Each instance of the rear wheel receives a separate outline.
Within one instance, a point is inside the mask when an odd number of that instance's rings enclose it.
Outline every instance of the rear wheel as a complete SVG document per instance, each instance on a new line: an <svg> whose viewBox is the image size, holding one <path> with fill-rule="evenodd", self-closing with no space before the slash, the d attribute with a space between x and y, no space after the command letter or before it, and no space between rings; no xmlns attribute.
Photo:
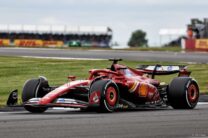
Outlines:
<svg viewBox="0 0 208 138"><path fill-rule="evenodd" d="M48 87L48 83L47 80L43 80L43 78L38 78L40 79L33 79L26 81L25 86L24 84L22 95L22 99L23 103L24 103L31 99L32 98L36 98L40 97L40 98L44 96L46 94L43 90L43 87ZM26 105L23 107L28 111L34 113L41 113L43 112L48 109L45 107L37 107Z"/></svg>
<svg viewBox="0 0 208 138"><path fill-rule="evenodd" d="M101 96L100 97L100 106L99 106L97 111L100 112L113 112L116 108L118 104L119 100L119 92L118 88L116 84L110 80L99 80L95 82L94 82L91 87L90 92L91 93L96 92L94 91L98 92L99 91Z"/></svg>
<svg viewBox="0 0 208 138"><path fill-rule="evenodd" d="M193 109L197 105L199 97L199 88L196 81L191 78L187 77L178 77L173 79L169 86L168 95L168 100L170 105L175 109Z"/></svg>

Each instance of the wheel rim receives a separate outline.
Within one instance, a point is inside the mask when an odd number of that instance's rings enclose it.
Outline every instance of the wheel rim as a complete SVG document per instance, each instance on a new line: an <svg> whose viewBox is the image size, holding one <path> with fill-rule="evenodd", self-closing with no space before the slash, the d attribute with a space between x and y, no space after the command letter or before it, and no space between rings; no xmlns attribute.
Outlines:
<svg viewBox="0 0 208 138"><path fill-rule="evenodd" d="M191 84L188 88L188 99L190 103L195 103L197 101L198 97L199 93L198 95L198 90L194 84Z"/></svg>
<svg viewBox="0 0 208 138"><path fill-rule="evenodd" d="M117 99L117 93L114 87L108 87L106 91L106 100L108 104L109 105L113 107L114 106L115 106Z"/></svg>

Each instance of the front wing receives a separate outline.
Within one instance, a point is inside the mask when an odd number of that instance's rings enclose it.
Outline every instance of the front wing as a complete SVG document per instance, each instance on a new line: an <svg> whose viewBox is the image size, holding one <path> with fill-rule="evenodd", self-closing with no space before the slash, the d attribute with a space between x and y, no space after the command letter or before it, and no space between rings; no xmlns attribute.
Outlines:
<svg viewBox="0 0 208 138"><path fill-rule="evenodd" d="M39 104L39 102L41 98L33 98L28 101L29 102L24 103L24 106L28 106L41 107L64 107L68 108L66 107L71 108L86 108L90 105L86 102L82 101L73 99L65 98L59 98L53 102L51 103L43 104Z"/></svg>
<svg viewBox="0 0 208 138"><path fill-rule="evenodd" d="M24 106L41 107L56 107L73 108L80 108L85 109L89 107L99 107L99 105L95 106L96 105L91 105L87 102L73 99L65 98L59 98L52 103L44 104L39 104L39 102L41 98L33 98L24 104ZM160 103L151 103L139 104L135 104L131 102L127 101L123 99L120 99L119 105L118 103L116 110L136 110L157 109L166 109L168 106L166 104Z"/></svg>

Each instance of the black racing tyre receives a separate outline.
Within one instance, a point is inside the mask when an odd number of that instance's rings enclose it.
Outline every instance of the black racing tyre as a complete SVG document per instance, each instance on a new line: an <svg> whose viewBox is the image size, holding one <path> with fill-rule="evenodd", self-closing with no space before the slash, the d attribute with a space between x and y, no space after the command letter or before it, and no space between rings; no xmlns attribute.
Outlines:
<svg viewBox="0 0 208 138"><path fill-rule="evenodd" d="M33 98L40 97L44 96L42 89L43 85L45 82L43 84L43 80L42 82L40 77L39 79L33 79L26 81L25 85L23 87L22 98L22 102L24 103L28 101L29 99ZM45 111L46 110L48 109L45 107L35 107L27 105L23 107L25 108L25 109L33 113L41 113Z"/></svg>
<svg viewBox="0 0 208 138"><path fill-rule="evenodd" d="M98 112L113 112L116 108L119 102L119 90L117 84L110 80L97 80L99 81L96 81L91 85L90 89L90 93L93 93L95 91L100 91L101 93L100 101L100 105L97 109Z"/></svg>
<svg viewBox="0 0 208 138"><path fill-rule="evenodd" d="M193 109L197 105L199 97L199 89L198 85L196 81L189 77L177 77L172 80L168 88L168 101L171 106L175 109Z"/></svg>

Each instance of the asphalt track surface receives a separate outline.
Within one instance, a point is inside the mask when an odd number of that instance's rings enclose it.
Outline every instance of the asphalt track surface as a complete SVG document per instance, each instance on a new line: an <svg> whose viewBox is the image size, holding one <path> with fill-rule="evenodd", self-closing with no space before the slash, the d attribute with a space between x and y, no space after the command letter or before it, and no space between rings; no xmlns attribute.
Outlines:
<svg viewBox="0 0 208 138"><path fill-rule="evenodd" d="M99 59L120 58L124 59L124 60L145 61L159 61L186 62L200 63L205 64L203 63L208 64L208 53L196 52L171 52L141 51L135 51L115 50L80 50L60 49L39 48L0 48L0 56L28 56L49 57L70 58L82 58Z"/></svg>
<svg viewBox="0 0 208 138"><path fill-rule="evenodd" d="M155 110L142 110L123 112L108 113L104 114L92 112L71 111L59 110L49 110L42 114L32 114L25 111L11 112L0 112L0 138L66 138L70 137L75 138L75 137L94 138L104 138L108 137L117 138L128 138L132 137L139 138L161 138L165 137L174 138L208 138L208 105L198 105L196 109L192 110L175 110L171 109Z"/></svg>

